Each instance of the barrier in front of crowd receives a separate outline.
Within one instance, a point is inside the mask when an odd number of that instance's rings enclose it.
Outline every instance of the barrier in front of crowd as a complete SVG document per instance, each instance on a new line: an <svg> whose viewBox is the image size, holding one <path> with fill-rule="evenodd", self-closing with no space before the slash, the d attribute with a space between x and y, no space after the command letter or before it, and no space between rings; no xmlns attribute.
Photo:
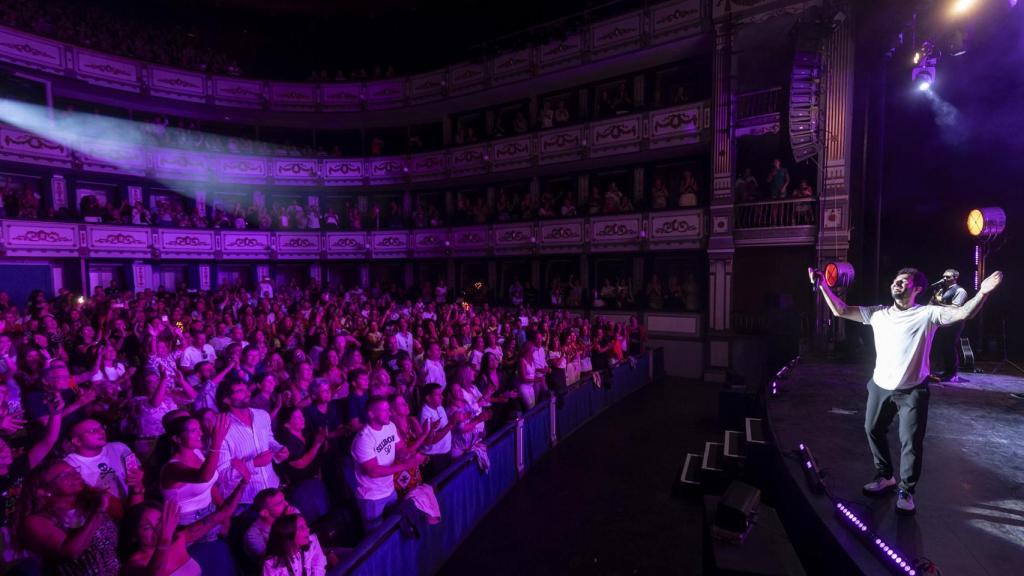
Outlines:
<svg viewBox="0 0 1024 576"><path fill-rule="evenodd" d="M644 353L631 362L600 372L600 386L589 376L567 390L559 408L554 397L524 414L514 422L498 430L487 439L490 468L487 473L482 472L470 455L463 455L433 482L443 517L441 524L421 527L419 537L403 537L399 526L400 518L394 515L388 517L381 526L367 536L344 562L329 572L329 576L373 576L385 574L434 574L486 514L525 473L559 441L565 438L601 412L652 381L653 376L660 373L657 363L661 356L659 350Z"/></svg>

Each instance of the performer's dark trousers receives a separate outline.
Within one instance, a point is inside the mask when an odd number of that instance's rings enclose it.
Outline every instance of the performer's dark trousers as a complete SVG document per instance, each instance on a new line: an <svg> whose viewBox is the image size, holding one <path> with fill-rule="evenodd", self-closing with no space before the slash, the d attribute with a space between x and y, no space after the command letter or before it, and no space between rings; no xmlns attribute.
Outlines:
<svg viewBox="0 0 1024 576"><path fill-rule="evenodd" d="M899 414L899 435L901 446L900 479L900 487L913 494L921 475L923 456L923 442L926 430L930 392L927 382L918 385L913 388L893 391L882 389L871 380L867 383L868 395L865 416L865 428L877 473L888 479L893 476L893 468L887 436L889 426L894 418Z"/></svg>
<svg viewBox="0 0 1024 576"><path fill-rule="evenodd" d="M940 355L943 370L940 376L944 379L949 379L957 375L959 363L958 347L959 349L960 338L964 328L964 322L955 322L957 323L939 327L935 336L935 343Z"/></svg>

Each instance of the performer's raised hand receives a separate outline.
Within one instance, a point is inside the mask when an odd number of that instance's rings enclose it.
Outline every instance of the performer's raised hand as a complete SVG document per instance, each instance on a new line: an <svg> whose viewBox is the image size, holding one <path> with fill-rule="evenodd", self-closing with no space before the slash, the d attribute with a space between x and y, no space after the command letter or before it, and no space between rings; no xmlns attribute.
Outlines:
<svg viewBox="0 0 1024 576"><path fill-rule="evenodd" d="M980 286L979 293L987 295L996 289L1000 284L1003 278L1003 273L1000 271L996 271L983 280Z"/></svg>
<svg viewBox="0 0 1024 576"><path fill-rule="evenodd" d="M810 282L812 285L816 283L816 281L822 274L816 270L812 267L808 267L808 273Z"/></svg>

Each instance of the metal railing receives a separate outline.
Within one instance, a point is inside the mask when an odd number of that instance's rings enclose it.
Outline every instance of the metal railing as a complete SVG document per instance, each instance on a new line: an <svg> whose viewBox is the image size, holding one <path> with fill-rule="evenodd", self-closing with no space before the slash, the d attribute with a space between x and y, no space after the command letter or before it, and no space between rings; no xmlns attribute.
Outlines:
<svg viewBox="0 0 1024 576"><path fill-rule="evenodd" d="M781 112L782 94L782 87L776 87L768 89L745 93L737 96L736 105L736 119L739 120Z"/></svg>
<svg viewBox="0 0 1024 576"><path fill-rule="evenodd" d="M735 228L740 229L763 228L774 228L798 226L813 226L817 224L816 198L797 198L795 199L784 199L756 202L741 203L735 206Z"/></svg>

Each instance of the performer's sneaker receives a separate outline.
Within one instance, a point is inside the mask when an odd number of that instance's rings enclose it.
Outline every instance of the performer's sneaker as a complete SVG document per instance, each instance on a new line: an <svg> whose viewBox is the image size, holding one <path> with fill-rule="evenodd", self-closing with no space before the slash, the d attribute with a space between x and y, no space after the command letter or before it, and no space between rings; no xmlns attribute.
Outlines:
<svg viewBox="0 0 1024 576"><path fill-rule="evenodd" d="M896 513L902 515L912 515L915 513L916 509L912 494L902 488L898 490L896 505Z"/></svg>
<svg viewBox="0 0 1024 576"><path fill-rule="evenodd" d="M864 494L871 496L875 496L883 494L887 492L897 484L896 480L891 476L887 478L879 475L871 482L864 485L863 490Z"/></svg>
<svg viewBox="0 0 1024 576"><path fill-rule="evenodd" d="M1014 399L1024 400L1024 393L1010 393L1011 397L1016 398Z"/></svg>

